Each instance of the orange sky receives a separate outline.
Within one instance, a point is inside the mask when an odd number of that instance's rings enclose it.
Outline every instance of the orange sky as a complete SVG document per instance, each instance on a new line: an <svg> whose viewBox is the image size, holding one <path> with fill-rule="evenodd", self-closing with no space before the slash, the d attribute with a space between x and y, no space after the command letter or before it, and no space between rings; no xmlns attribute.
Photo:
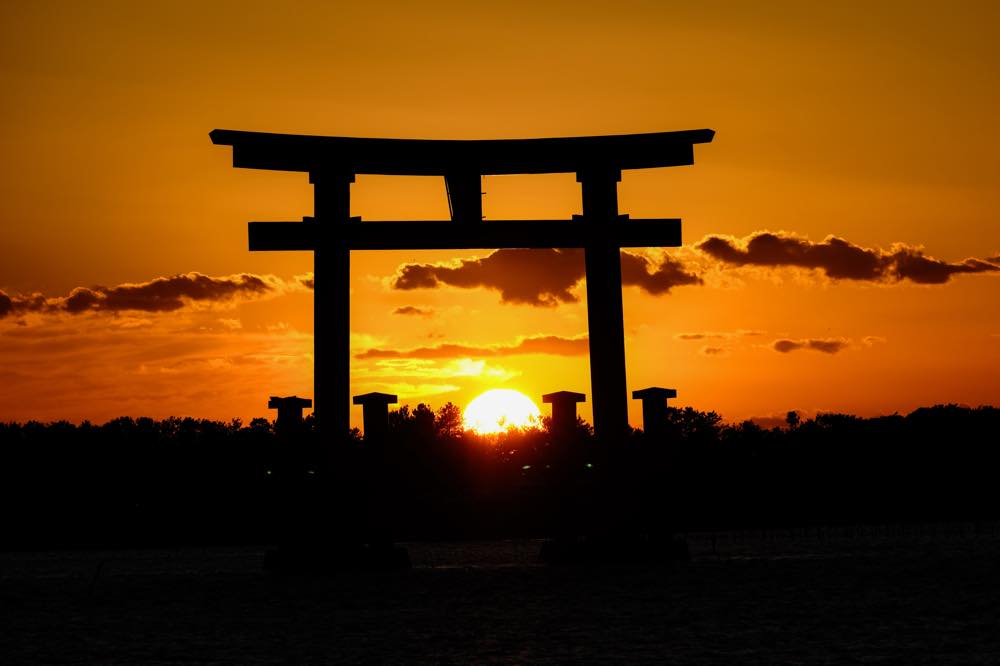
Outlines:
<svg viewBox="0 0 1000 666"><path fill-rule="evenodd" d="M230 149L212 146L206 134L214 128L359 136L459 138L562 136L714 128L715 142L697 147L695 166L623 174L620 209L637 217L683 217L685 245L668 256L702 281L655 295L633 285L624 290L629 388L675 386L679 404L717 410L730 420L784 414L787 410L886 413L939 402L1000 403L1000 248L1000 128L995 121L1000 93L1000 11L994 3L768 3L603 3L463 3L5 3L0 10L0 60L5 102L0 108L0 420L105 419L120 415L262 416L269 394L311 395L311 295L297 278L312 270L307 253L247 253L245 222L310 215L311 195L306 175L233 170ZM545 335L571 339L587 333L583 284L571 288L581 299L547 306L501 302L501 291L488 288L395 289L392 278L403 265L487 257L489 252L384 252L354 254L352 326L357 353L464 345L465 355L425 351L408 358L355 358L353 391L396 391L404 402L464 403L486 388L513 387L532 396L563 389L590 393L587 355L519 354L521 339ZM698 248L706 236L733 236L737 252L752 234L767 230L821 258L829 234L878 259L884 270L863 279L838 279L821 260L815 268L727 262ZM565 217L579 211L579 188L571 175L486 178L485 213L492 218ZM352 211L369 219L444 218L448 212L441 180L358 177ZM916 249L935 259L946 280L935 285L915 281L896 260ZM114 288L192 272L220 279L207 282L188 277L130 290ZM106 287L67 299L74 287ZM393 314L408 305L426 314Z"/></svg>

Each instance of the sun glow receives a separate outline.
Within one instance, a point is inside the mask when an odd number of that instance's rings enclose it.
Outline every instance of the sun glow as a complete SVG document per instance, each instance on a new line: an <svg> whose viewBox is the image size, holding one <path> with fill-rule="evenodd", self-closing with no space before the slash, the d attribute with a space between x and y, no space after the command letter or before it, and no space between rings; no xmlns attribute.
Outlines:
<svg viewBox="0 0 1000 666"><path fill-rule="evenodd" d="M526 427L540 424L541 416L539 408L523 393L510 389L493 389L481 394L469 403L463 414L463 424L466 429L481 434L493 434L517 427Z"/></svg>

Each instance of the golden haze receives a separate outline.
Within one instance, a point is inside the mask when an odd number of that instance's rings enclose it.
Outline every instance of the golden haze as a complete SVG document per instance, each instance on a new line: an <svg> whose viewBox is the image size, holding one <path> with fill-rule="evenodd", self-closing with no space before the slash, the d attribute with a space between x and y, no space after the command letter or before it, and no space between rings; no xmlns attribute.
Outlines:
<svg viewBox="0 0 1000 666"><path fill-rule="evenodd" d="M0 320L0 419L106 419L120 414L260 417L269 394L311 395L311 295L293 282L312 268L306 254L246 252L246 221L253 219L296 219L312 210L305 176L233 170L228 150L211 146L206 133L213 128L387 137L490 138L620 133L711 127L719 132L714 144L697 148L695 167L626 173L620 188L623 213L684 217L686 248L675 254L703 264L705 285L679 286L662 295L625 287L629 387L676 386L679 404L717 410L729 419L828 409L874 415L940 402L1000 403L1000 284L994 274L956 275L941 285L827 279L821 271L740 269L710 264L690 246L710 233L745 237L758 230L785 230L819 242L832 233L866 249L906 243L948 262L1000 256L1000 151L997 10L995 3L841 3L825 7L795 3L612 3L299 3L293 11L264 3L113 3L6 3L0 12L4 98L0 128L5 159L0 162L0 290L9 295L67 296L73 288L139 283L179 273L275 275L290 285L263 298L228 298L163 312L9 315ZM399 291L389 285L400 264L466 259L477 253L356 253L353 258L353 327L357 350L430 348L447 342L482 348L516 345L521 338L544 335L572 338L587 331L584 299L551 307L501 303L497 290L445 288ZM464 403L487 388L514 387L533 398L561 388L590 393L586 356L492 353L484 357L355 359L353 391L397 391L404 402ZM579 210L578 187L570 176L487 178L485 207L488 217L564 217ZM360 177L354 187L354 212L373 219L446 217L443 185L435 180ZM843 341L836 354L807 348L776 352L775 341ZM392 314L408 305L424 313Z"/></svg>

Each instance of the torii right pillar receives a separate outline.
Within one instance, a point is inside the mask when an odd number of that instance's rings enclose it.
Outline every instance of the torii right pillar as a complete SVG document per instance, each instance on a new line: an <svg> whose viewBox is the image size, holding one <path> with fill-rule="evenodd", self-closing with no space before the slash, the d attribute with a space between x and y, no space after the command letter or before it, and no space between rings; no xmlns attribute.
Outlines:
<svg viewBox="0 0 1000 666"><path fill-rule="evenodd" d="M621 179L621 170L601 170L577 173L577 178L582 190L582 221L598 231L607 230L607 234L596 233L591 235L593 242L585 248L585 260L593 414L595 431L600 437L615 438L624 434L628 426L627 394L620 249L617 243L607 242L611 237L611 226L619 220L617 184Z"/></svg>
<svg viewBox="0 0 1000 666"><path fill-rule="evenodd" d="M652 437L661 437L668 431L668 400L676 397L677 393L675 389L656 387L649 388L633 391L632 395L633 399L640 400L642 404L643 422L644 433Z"/></svg>

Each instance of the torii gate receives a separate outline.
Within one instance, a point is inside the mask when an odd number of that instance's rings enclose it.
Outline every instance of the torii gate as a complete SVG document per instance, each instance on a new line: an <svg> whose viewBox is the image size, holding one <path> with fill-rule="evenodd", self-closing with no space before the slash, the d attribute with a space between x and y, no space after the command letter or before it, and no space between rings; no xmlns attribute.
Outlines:
<svg viewBox="0 0 1000 666"><path fill-rule="evenodd" d="M216 129L209 134L214 144L233 146L233 167L307 172L314 187L314 215L299 222L249 222L249 249L314 251L314 403L319 424L338 433L349 429L349 340L350 250L541 248L584 248L585 260L594 427L599 436L617 436L628 425L620 248L681 245L680 219L632 219L618 213L617 187L622 170L692 165L694 144L712 142L713 129L627 135L507 140L423 140L331 137L250 132ZM480 177L484 175L575 173L582 187L582 214L570 220L483 220ZM350 186L356 174L444 176L452 221L364 221L350 215Z"/></svg>

